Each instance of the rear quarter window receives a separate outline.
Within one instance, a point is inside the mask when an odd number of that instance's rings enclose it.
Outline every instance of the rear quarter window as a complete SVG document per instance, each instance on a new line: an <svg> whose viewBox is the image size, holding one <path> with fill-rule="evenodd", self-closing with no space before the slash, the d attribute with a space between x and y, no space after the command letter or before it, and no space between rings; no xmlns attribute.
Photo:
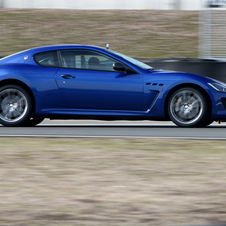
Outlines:
<svg viewBox="0 0 226 226"><path fill-rule="evenodd" d="M35 54L33 57L34 60L38 65L46 67L59 67L59 63L57 55L57 52L55 51L50 51L46 52L43 52Z"/></svg>

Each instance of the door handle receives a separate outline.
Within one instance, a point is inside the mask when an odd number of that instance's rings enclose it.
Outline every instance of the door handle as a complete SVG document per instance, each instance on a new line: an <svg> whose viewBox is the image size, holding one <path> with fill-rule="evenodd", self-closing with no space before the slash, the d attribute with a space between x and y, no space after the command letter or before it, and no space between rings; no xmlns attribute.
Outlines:
<svg viewBox="0 0 226 226"><path fill-rule="evenodd" d="M61 77L67 79L71 78L75 78L77 77L67 74L63 74L65 75L61 75Z"/></svg>

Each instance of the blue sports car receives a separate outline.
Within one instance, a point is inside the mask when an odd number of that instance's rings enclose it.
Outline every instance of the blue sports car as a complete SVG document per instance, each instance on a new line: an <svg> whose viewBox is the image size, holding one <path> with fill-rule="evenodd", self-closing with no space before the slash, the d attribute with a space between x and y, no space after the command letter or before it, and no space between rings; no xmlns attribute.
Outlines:
<svg viewBox="0 0 226 226"><path fill-rule="evenodd" d="M0 59L0 123L5 126L32 126L36 125L46 118L55 119L90 119L113 120L125 119L132 120L171 120L177 125L183 127L204 127L215 121L226 121L226 84L203 76L185 73L157 70L132 58L105 48L81 45L56 45L30 49Z"/></svg>

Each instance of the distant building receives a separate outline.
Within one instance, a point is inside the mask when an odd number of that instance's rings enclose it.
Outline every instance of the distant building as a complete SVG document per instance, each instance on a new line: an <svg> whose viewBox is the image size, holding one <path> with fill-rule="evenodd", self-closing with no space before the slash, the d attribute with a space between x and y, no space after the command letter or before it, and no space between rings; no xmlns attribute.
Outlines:
<svg viewBox="0 0 226 226"><path fill-rule="evenodd" d="M103 9L116 9L141 10L147 9L170 10L199 10L202 8L202 4L203 0L56 0L16 0L0 0L0 7L5 8L51 8L74 9L92 10Z"/></svg>

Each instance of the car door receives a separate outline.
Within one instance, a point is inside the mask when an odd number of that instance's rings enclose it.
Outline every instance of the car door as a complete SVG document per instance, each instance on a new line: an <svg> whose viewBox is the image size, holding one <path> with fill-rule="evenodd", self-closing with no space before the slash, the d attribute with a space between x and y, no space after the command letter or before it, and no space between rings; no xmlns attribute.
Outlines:
<svg viewBox="0 0 226 226"><path fill-rule="evenodd" d="M69 108L82 109L107 110L130 110L137 111L141 110L143 94L143 79L141 75L136 73L132 74L125 73L114 71L113 64L117 61L101 53L89 50L61 50L60 53L61 57L62 67L58 71L56 75L56 82Z"/></svg>

